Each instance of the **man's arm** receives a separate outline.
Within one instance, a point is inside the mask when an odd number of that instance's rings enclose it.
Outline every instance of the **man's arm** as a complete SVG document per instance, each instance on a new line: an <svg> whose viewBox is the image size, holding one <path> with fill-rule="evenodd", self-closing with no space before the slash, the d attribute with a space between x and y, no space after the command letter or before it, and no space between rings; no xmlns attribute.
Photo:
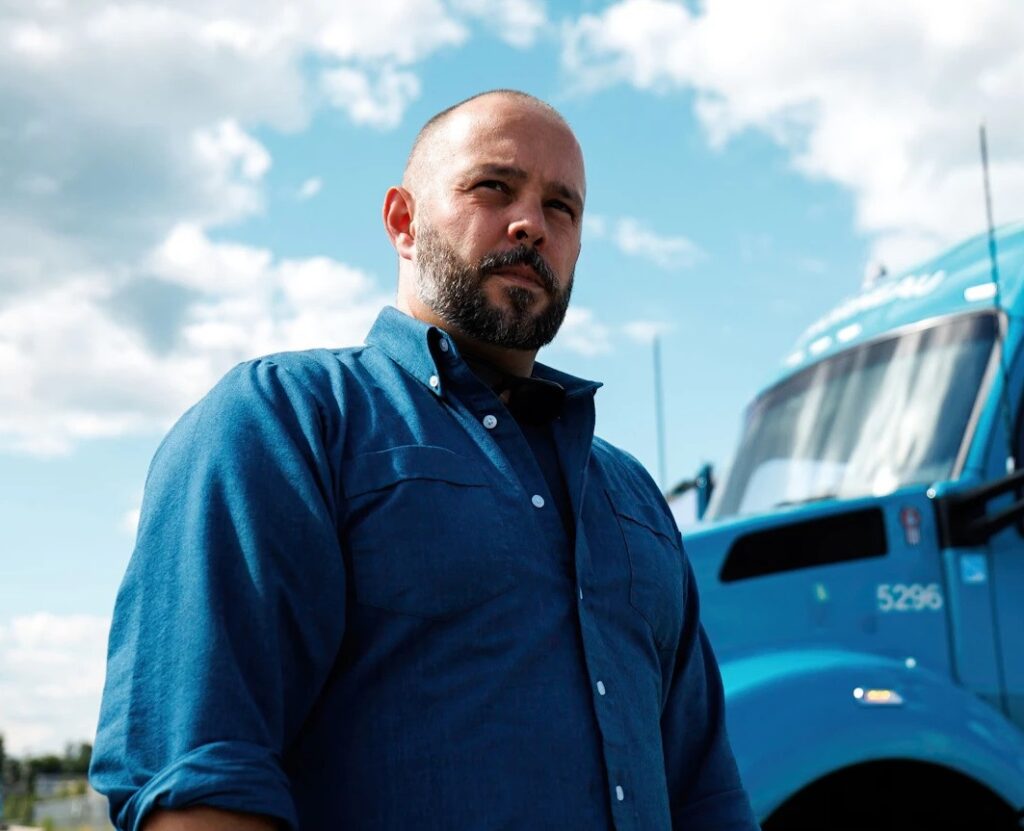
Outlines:
<svg viewBox="0 0 1024 831"><path fill-rule="evenodd" d="M143 831L277 831L281 827L273 819L264 816L223 811L211 808L199 807L170 812L159 811L151 815L143 827Z"/></svg>
<svg viewBox="0 0 1024 831"><path fill-rule="evenodd" d="M153 812L205 807L276 818L282 828L297 828L297 813L284 760L334 664L344 630L346 571L336 528L335 487L330 459L341 458L340 416L310 392L317 378L304 377L324 367L284 367L269 359L238 366L177 424L158 450L148 476L136 546L117 600L110 637L106 683L90 774L95 788L108 796L118 831L139 831ZM217 815L200 812L158 820L165 823Z"/></svg>
<svg viewBox="0 0 1024 831"><path fill-rule="evenodd" d="M662 736L673 828L695 831L757 831L758 826L740 778L726 732L723 690L718 666L699 618L699 602L694 574L684 553L684 620L670 687L661 720Z"/></svg>

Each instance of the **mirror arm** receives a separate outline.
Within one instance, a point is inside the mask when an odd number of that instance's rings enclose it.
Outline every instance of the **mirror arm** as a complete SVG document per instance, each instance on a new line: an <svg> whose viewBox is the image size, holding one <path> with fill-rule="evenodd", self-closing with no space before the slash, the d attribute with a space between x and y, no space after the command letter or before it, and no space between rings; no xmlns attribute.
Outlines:
<svg viewBox="0 0 1024 831"><path fill-rule="evenodd" d="M980 508L991 499L1004 493L1011 491L1020 486L1024 486L1024 468L1023 468L996 480L947 497L951 505L957 507L972 503L972 507Z"/></svg>
<svg viewBox="0 0 1024 831"><path fill-rule="evenodd" d="M976 540L975 544L983 543L996 533L1014 524L1024 517L1024 499L1019 499L1009 506L991 515L979 517L966 525L963 529L964 539Z"/></svg>
<svg viewBox="0 0 1024 831"><path fill-rule="evenodd" d="M1024 468L997 480L957 494L952 494L940 498L937 505L943 537L943 545L955 547L980 545L987 541L991 536L1024 518ZM987 503L992 499L1014 491L1017 498L1014 503L990 515L985 514Z"/></svg>
<svg viewBox="0 0 1024 831"><path fill-rule="evenodd" d="M682 495L697 486L699 480L693 479L689 479L687 480L682 480L670 489L664 492L665 499L670 499Z"/></svg>

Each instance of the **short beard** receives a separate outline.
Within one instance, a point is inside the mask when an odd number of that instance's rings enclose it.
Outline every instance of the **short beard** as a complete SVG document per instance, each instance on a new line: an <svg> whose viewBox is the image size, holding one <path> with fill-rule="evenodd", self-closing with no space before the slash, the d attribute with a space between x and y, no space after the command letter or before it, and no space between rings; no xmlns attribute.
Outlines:
<svg viewBox="0 0 1024 831"><path fill-rule="evenodd" d="M525 245L497 254L484 255L475 265L465 262L432 226L421 223L416 242L418 274L416 290L419 299L442 319L468 337L483 343L510 349L535 351L553 341L566 314L573 285L573 274L569 277L563 290L559 288L557 279L536 249ZM510 308L502 308L492 304L483 289L483 281L497 270L522 265L530 266L535 271L549 299L542 311L532 314L530 308L537 300L534 290L512 285L504 289Z"/></svg>

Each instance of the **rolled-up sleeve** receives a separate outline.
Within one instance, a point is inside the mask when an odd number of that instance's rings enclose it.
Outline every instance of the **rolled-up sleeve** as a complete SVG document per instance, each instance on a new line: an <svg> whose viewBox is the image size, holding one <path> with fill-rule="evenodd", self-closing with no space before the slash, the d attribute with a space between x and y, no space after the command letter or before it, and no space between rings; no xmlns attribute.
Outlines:
<svg viewBox="0 0 1024 831"><path fill-rule="evenodd" d="M342 640L345 615L345 572L337 531L336 487L331 459L340 458L341 410L317 400L308 382L269 358L237 367L173 428L154 458L147 481L136 547L116 602L110 638L106 681L90 776L95 787L110 799L111 817L119 830L136 831L155 808L175 809L200 804L268 815L294 830L298 822L283 758L327 680Z"/></svg>
<svg viewBox="0 0 1024 831"><path fill-rule="evenodd" d="M691 831L757 831L758 825L741 781L727 735L724 716L724 695L718 666L699 617L699 600L694 576L688 560L684 560L684 622L661 724L673 828Z"/></svg>

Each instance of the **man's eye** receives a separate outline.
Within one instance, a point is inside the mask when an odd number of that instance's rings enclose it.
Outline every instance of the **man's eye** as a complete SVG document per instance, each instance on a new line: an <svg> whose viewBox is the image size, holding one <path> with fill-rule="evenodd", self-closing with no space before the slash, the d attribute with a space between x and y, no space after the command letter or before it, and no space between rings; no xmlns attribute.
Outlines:
<svg viewBox="0 0 1024 831"><path fill-rule="evenodd" d="M549 206L566 213L572 218L575 218L575 212L573 208L566 203L560 200L553 200L548 203Z"/></svg>
<svg viewBox="0 0 1024 831"><path fill-rule="evenodd" d="M485 180L478 183L476 187L480 187L497 190L504 193L508 193L509 189L505 183L498 180Z"/></svg>

